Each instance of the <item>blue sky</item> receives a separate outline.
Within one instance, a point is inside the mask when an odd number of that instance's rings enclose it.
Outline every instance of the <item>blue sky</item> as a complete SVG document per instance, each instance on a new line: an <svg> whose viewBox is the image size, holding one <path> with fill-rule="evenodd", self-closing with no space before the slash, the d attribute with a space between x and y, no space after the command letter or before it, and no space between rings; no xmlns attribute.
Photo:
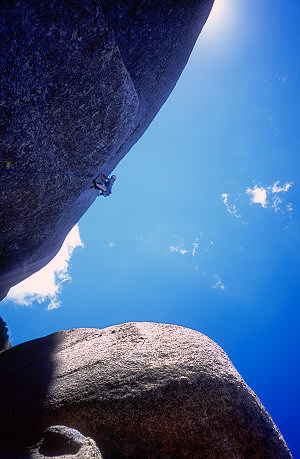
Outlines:
<svg viewBox="0 0 300 459"><path fill-rule="evenodd" d="M300 446L296 438L299 421L298 381L298 340L300 285L299 203L300 97L300 2L296 0L217 0L213 12L176 87L148 130L115 170L117 180L110 198L99 198L79 222L80 239L75 229L54 268L60 277L46 272L42 280L34 301L19 294L21 305L17 303L17 294L0 304L0 313L9 325L13 344L72 327L104 327L128 321L153 321L179 324L202 332L217 342L227 353L249 386L255 391L281 431L294 456L300 458Z"/></svg>

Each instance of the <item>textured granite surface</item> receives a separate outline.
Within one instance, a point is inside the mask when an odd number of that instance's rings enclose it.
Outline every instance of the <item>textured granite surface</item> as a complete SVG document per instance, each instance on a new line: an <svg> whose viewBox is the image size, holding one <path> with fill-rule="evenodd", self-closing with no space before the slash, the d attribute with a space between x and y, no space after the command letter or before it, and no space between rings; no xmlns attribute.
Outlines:
<svg viewBox="0 0 300 459"><path fill-rule="evenodd" d="M84 435L94 439L104 458L215 458L291 458L290 453L280 433L258 398L243 380L221 348L206 336L198 332L174 325L147 323L129 323L104 329L74 329L60 332L19 345L0 354L0 441L29 445L39 440L47 426L61 424L78 430Z"/></svg>
<svg viewBox="0 0 300 459"><path fill-rule="evenodd" d="M94 201L97 192L89 189L92 180L102 172L108 175L143 133L172 90L187 61L196 40L209 14L214 0L165 0L129 0L51 1L1 1L0 30L0 292L0 300L6 295L9 288L41 268L57 253L69 231Z"/></svg>
<svg viewBox="0 0 300 459"><path fill-rule="evenodd" d="M38 443L38 444L31 447L20 447L12 445L6 445L0 442L0 459L45 459L51 457L58 459L103 459L100 451L93 440L85 437L75 430L65 426L50 426L45 432L42 439Z"/></svg>

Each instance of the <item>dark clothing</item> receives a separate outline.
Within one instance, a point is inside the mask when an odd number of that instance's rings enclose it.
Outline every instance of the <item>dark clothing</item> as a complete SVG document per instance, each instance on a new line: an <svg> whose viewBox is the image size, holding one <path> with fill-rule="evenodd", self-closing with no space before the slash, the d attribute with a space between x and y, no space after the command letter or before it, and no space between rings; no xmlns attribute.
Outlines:
<svg viewBox="0 0 300 459"><path fill-rule="evenodd" d="M100 182L96 182L96 180L93 180L93 186L90 188L94 188L98 190L99 190L99 196L104 196L106 197L110 195L111 194L111 190L115 180L115 176L113 176L110 178L107 177L103 174L101 174L101 180Z"/></svg>
<svg viewBox="0 0 300 459"><path fill-rule="evenodd" d="M110 179L108 179L105 183L105 185L104 185L106 189L106 191L101 190L100 195L107 196L111 194L111 190L114 183L114 180Z"/></svg>

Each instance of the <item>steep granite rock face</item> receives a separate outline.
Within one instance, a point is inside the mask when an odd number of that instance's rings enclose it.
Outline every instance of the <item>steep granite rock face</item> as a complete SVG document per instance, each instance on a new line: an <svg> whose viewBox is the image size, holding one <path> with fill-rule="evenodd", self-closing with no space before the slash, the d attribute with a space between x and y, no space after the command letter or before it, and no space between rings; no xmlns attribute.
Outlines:
<svg viewBox="0 0 300 459"><path fill-rule="evenodd" d="M57 459L65 459L66 457L76 459L103 459L100 451L93 440L85 437L75 430L64 426L50 426L45 432L41 441L36 446L30 447L23 447L1 444L0 442L0 458L21 459L45 459L50 457L54 457Z"/></svg>
<svg viewBox="0 0 300 459"><path fill-rule="evenodd" d="M8 336L8 330L6 324L0 316L0 352L10 348L11 347Z"/></svg>
<svg viewBox="0 0 300 459"><path fill-rule="evenodd" d="M97 192L88 189L92 179L102 172L109 174L143 133L172 90L187 61L196 40L209 14L214 0L167 0L163 2L159 0L93 0L73 2L15 0L1 2L0 29L1 56L0 61L0 184L0 300L4 297L10 288L48 263L58 251L69 231L94 201Z"/></svg>
<svg viewBox="0 0 300 459"><path fill-rule="evenodd" d="M95 329L75 329L61 332L16 346L0 355L0 441L29 445L35 443L49 425L62 424L76 429L95 440L104 458L141 458L145 457L162 458L196 457L201 458L291 458L290 453L279 431L257 397L245 383L221 348L207 337L198 332L174 325L147 323L129 323L101 330Z"/></svg>

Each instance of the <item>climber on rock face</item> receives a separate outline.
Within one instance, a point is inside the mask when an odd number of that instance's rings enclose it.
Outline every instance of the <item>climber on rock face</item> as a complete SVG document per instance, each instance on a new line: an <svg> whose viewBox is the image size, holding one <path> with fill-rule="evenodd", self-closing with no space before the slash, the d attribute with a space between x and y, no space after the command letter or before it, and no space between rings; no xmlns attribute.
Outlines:
<svg viewBox="0 0 300 459"><path fill-rule="evenodd" d="M101 176L101 180L102 181L98 182L95 180L93 180L93 185L89 188L94 188L98 190L99 190L99 196L103 196L107 197L111 194L111 190L115 180L116 180L116 176L114 175L113 175L109 178L104 174L102 172Z"/></svg>

